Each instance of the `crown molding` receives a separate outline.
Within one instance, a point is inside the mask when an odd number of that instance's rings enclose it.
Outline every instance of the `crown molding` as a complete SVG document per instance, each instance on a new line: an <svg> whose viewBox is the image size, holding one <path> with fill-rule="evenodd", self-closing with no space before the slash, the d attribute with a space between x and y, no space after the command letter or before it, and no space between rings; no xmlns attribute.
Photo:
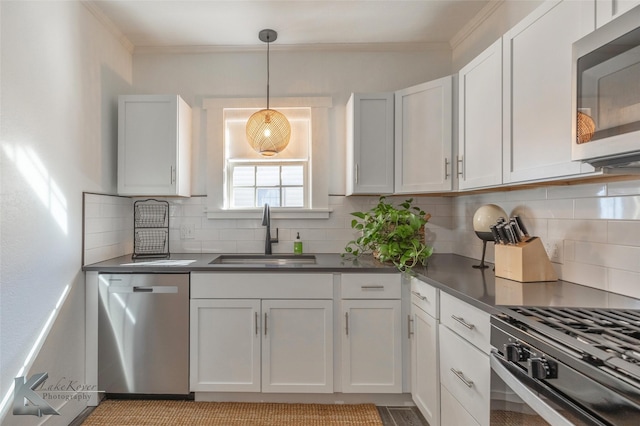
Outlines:
<svg viewBox="0 0 640 426"><path fill-rule="evenodd" d="M283 44L270 46L270 51L301 51L305 52L314 51L353 52L387 52L416 51L421 52L435 50L450 50L450 44L446 42L440 42L438 43L338 43L316 44L301 44L291 45ZM201 46L186 45L182 46L136 46L134 54L192 54L215 53L234 53L263 52L265 49L264 45L249 45L245 46L235 45L207 45Z"/></svg>
<svg viewBox="0 0 640 426"><path fill-rule="evenodd" d="M460 31L454 35L450 41L450 47L453 51L487 19L506 1L504 0L490 0L488 4L483 7Z"/></svg>
<svg viewBox="0 0 640 426"><path fill-rule="evenodd" d="M134 51L135 47L133 44L121 31L113 22L112 20L107 17L99 6L97 6L93 0L80 0L81 4L83 4L94 16L98 21L104 25L107 29L119 42L131 55Z"/></svg>

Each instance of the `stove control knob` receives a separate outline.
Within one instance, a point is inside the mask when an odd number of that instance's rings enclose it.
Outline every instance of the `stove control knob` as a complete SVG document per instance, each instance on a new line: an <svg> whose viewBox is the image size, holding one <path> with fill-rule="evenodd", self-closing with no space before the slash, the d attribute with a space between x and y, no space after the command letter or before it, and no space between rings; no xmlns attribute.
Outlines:
<svg viewBox="0 0 640 426"><path fill-rule="evenodd" d="M557 378L557 365L554 361L548 360L544 358L539 357L535 357L528 360L528 372L529 376L535 379L552 379Z"/></svg>
<svg viewBox="0 0 640 426"><path fill-rule="evenodd" d="M512 342L504 344L504 353L507 360L511 362L515 362L524 361L527 359L526 354L522 347L519 343Z"/></svg>

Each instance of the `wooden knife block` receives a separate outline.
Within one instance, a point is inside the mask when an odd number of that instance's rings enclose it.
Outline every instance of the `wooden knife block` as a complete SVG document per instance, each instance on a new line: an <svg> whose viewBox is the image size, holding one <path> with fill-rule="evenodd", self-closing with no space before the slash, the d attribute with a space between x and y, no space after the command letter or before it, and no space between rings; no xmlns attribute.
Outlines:
<svg viewBox="0 0 640 426"><path fill-rule="evenodd" d="M550 281L556 281L558 278L539 237L531 237L526 241L513 245L495 244L495 276L521 282Z"/></svg>

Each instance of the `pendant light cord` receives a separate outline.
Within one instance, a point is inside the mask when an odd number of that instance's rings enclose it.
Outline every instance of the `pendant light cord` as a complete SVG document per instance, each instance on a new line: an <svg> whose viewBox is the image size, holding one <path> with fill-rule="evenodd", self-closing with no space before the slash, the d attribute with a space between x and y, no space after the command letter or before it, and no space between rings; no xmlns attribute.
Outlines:
<svg viewBox="0 0 640 426"><path fill-rule="evenodd" d="M269 85L270 77L270 70L269 72L270 66L269 60L270 54L270 41L271 40L267 39L267 110L269 110L269 95L270 89Z"/></svg>

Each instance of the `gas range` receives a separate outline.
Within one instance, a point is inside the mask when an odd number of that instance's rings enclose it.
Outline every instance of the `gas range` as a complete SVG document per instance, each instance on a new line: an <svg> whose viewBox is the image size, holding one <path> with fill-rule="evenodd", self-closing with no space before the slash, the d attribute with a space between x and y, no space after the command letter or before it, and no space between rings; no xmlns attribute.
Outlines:
<svg viewBox="0 0 640 426"><path fill-rule="evenodd" d="M532 386L562 407L572 420L567 424L626 425L640 425L640 311L623 309L562 308L558 307L509 307L492 317L491 340L495 362L500 362L522 380L532 382Z"/></svg>

